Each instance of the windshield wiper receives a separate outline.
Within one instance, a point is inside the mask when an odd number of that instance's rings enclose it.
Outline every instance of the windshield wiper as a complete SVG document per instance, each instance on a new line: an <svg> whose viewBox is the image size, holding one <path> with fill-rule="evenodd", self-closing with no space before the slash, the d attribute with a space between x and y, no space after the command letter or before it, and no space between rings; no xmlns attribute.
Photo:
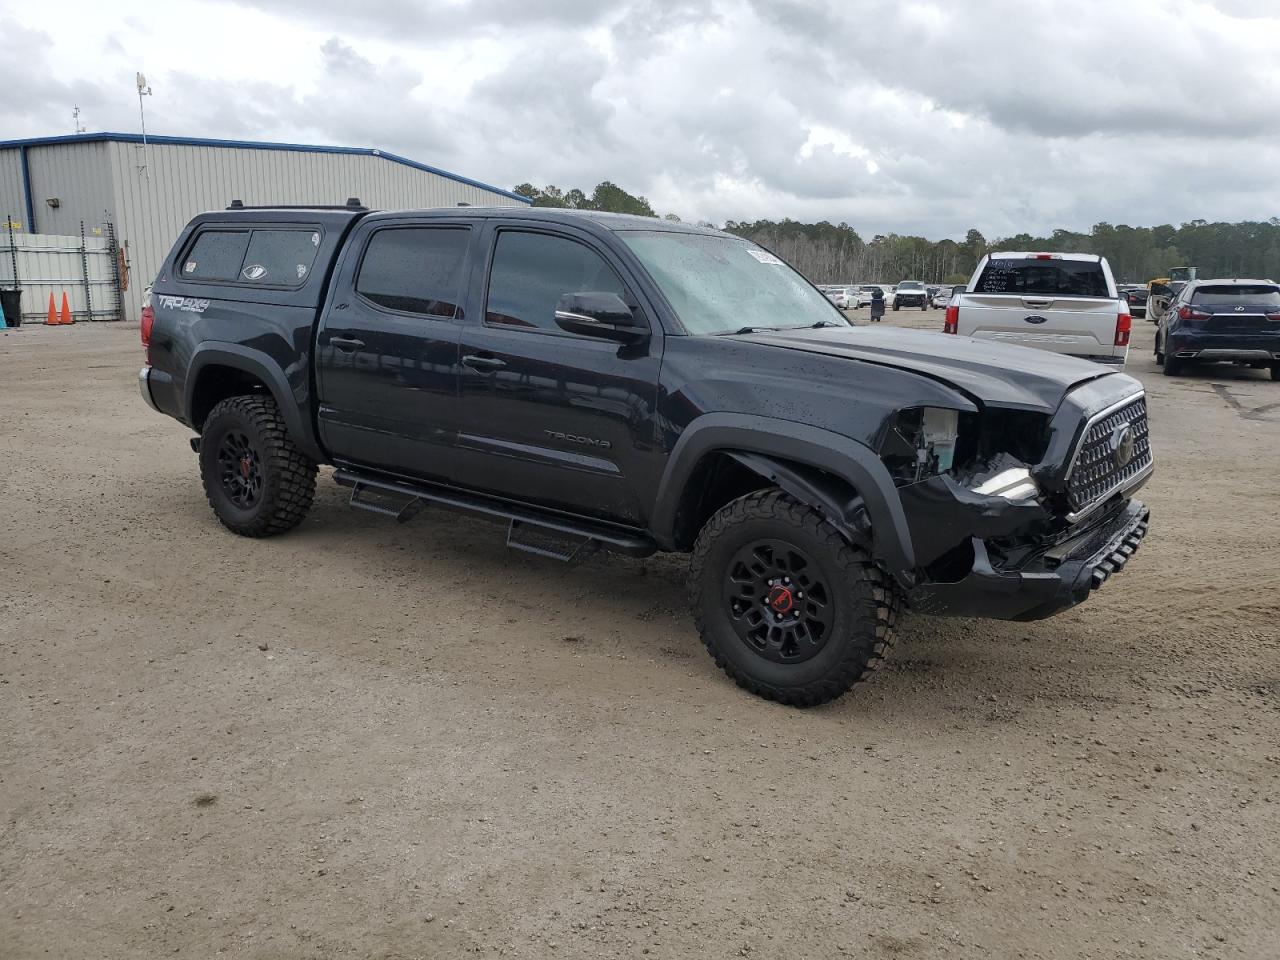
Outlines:
<svg viewBox="0 0 1280 960"><path fill-rule="evenodd" d="M763 332L776 332L779 328L775 327L755 326L747 325L732 331L724 331L716 335L724 336L731 335L742 335Z"/></svg>
<svg viewBox="0 0 1280 960"><path fill-rule="evenodd" d="M848 326L848 324L827 320L820 320L808 326L809 329L816 329L828 327L833 327Z"/></svg>

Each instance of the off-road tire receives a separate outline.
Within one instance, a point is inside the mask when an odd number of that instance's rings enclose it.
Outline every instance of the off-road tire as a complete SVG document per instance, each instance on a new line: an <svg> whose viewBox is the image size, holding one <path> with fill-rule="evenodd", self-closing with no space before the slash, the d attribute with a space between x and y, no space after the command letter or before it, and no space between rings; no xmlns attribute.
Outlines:
<svg viewBox="0 0 1280 960"><path fill-rule="evenodd" d="M268 537L291 530L303 520L311 507L315 493L317 465L298 450L289 436L277 404L270 396L248 395L229 398L217 403L203 424L199 456L200 470L205 494L219 521L232 532L246 537ZM261 494L250 506L242 507L234 503L223 482L219 462L219 446L232 429L246 438L261 470Z"/></svg>
<svg viewBox="0 0 1280 960"><path fill-rule="evenodd" d="M849 543L814 510L775 488L748 494L722 507L702 528L691 555L688 585L690 602L697 630L716 664L741 687L761 697L797 707L815 706L837 698L877 669L891 647L902 600L886 573L877 567L865 551ZM794 665L770 661L748 646L735 631L727 604L723 599L723 583L736 552L762 537L790 542L805 553L828 582L835 615L831 633L817 654Z"/></svg>

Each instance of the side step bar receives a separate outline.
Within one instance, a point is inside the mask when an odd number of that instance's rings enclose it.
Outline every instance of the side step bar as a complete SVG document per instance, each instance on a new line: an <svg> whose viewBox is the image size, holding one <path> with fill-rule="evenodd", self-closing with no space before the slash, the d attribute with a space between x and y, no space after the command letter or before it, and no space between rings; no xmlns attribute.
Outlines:
<svg viewBox="0 0 1280 960"><path fill-rule="evenodd" d="M512 549L567 562L578 562L600 548L639 557L651 556L657 549L653 541L645 537L588 521L546 513L500 500L449 488L383 478L339 467L334 474L335 483L352 488L349 506L407 522L429 505L508 522L507 545ZM406 501L398 507L389 506L370 498L370 493L375 497L396 497Z"/></svg>

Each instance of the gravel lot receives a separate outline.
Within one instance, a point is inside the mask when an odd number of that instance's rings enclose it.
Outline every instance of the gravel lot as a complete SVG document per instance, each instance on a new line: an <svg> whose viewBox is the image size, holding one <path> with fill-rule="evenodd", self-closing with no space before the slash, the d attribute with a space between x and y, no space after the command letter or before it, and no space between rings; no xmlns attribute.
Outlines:
<svg viewBox="0 0 1280 960"><path fill-rule="evenodd" d="M1049 621L1028 625L907 617L891 660L874 681L832 706L802 712L753 699L724 679L701 649L684 608L682 558L602 558L576 570L506 552L500 527L432 511L406 526L350 511L325 470L314 512L296 534L256 543L225 533L204 502L185 429L145 408L134 385L141 356L136 326L27 327L0 336L0 487L7 497L0 535L0 957L641 957L1277 957L1280 920L1280 386L1256 371L1217 370L1168 380L1151 363L1152 325L1138 320L1131 370L1148 384L1158 470L1142 496L1153 508L1153 530L1130 567L1087 604ZM889 323L940 328L941 312L889 314Z"/></svg>

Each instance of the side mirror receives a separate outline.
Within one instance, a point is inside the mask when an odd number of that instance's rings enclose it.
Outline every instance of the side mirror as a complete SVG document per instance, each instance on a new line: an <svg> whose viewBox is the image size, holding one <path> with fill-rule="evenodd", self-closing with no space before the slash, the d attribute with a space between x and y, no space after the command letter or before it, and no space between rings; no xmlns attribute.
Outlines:
<svg viewBox="0 0 1280 960"><path fill-rule="evenodd" d="M638 320L629 306L616 293L585 291L563 295L558 302L555 312L556 323L563 329L576 334L623 342L635 342L648 336L648 327Z"/></svg>

